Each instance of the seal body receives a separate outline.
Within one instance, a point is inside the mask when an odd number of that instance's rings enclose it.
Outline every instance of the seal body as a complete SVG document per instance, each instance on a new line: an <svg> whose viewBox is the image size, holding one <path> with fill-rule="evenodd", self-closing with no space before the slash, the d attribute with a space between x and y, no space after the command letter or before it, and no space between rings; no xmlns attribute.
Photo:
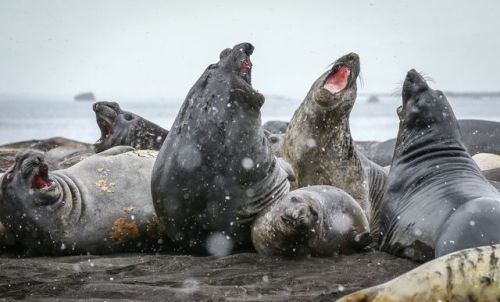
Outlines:
<svg viewBox="0 0 500 302"><path fill-rule="evenodd" d="M307 255L328 257L340 253L347 253L358 251L371 243L369 224L365 214L357 202L347 193L337 188L330 186L311 186L292 191L261 212L252 227L252 238L254 246L260 254L294 256Z"/></svg>
<svg viewBox="0 0 500 302"><path fill-rule="evenodd" d="M96 120L101 132L101 138L94 144L95 152L101 152L115 146L131 146L137 149L159 150L168 134L168 131L146 119L138 115L131 112L123 111L117 102L96 102L93 106L96 116Z"/></svg>
<svg viewBox="0 0 500 302"><path fill-rule="evenodd" d="M479 153L490 153L500 155L500 123L492 121L463 119L458 121L461 131L462 141L470 155L475 155ZM357 145L361 147L360 149L369 159L382 166L386 166L391 164L395 146L396 144L396 139L392 139L382 142L356 142Z"/></svg>
<svg viewBox="0 0 500 302"><path fill-rule="evenodd" d="M472 157L482 171L484 176L489 180L493 181L498 182L500 181L500 155L484 153L479 153Z"/></svg>
<svg viewBox="0 0 500 302"><path fill-rule="evenodd" d="M243 43L222 52L218 63L210 65L189 92L163 145L153 170L152 183L152 192L155 207L159 216L164 223L171 239L187 252L199 254L225 255L234 251L251 249L250 225L261 210L288 192L289 188L288 175L271 151L261 125L260 110L265 98L251 87L251 66L250 57L254 48L250 43Z"/></svg>
<svg viewBox="0 0 500 302"><path fill-rule="evenodd" d="M8 170L1 179L0 218L8 232L16 238L16 244L25 248L27 254L44 254L57 255L91 253L96 254L131 251L137 252L159 250L164 239L162 228L155 213L150 192L150 177L157 151L138 151L130 147L117 147L90 157L67 169L50 172L42 152L31 150L22 151L17 155L15 165Z"/></svg>
<svg viewBox="0 0 500 302"><path fill-rule="evenodd" d="M430 88L422 77L412 69L406 76L403 89L403 106L398 109L400 120L398 138L382 206L382 231L383 235L381 249L390 253L420 261L426 261L464 248L500 243L500 194L484 177L476 164L469 155L460 139L459 127L451 107L442 92Z"/></svg>
<svg viewBox="0 0 500 302"><path fill-rule="evenodd" d="M500 300L500 245L494 245L462 250L436 259L420 266L411 271L384 284L359 291L341 298L336 302L367 302L384 301L388 302L409 301L419 302L436 301L475 301L494 302Z"/></svg>
<svg viewBox="0 0 500 302"><path fill-rule="evenodd" d="M286 133L289 123L290 122L283 121L273 120L271 121L267 121L267 122L263 124L263 128L273 134L282 134Z"/></svg>
<svg viewBox="0 0 500 302"><path fill-rule="evenodd" d="M352 53L340 58L334 63L332 68L316 80L303 102L294 114L289 124L284 143L284 158L292 165L297 181L293 184L294 188L312 185L330 185L340 188L349 194L358 202L365 213L371 224L371 229L374 234L378 233L379 224L378 205L381 199L387 174L381 167L373 163L357 151L350 133L349 116L355 101L357 92L356 80L360 70L359 56Z"/></svg>

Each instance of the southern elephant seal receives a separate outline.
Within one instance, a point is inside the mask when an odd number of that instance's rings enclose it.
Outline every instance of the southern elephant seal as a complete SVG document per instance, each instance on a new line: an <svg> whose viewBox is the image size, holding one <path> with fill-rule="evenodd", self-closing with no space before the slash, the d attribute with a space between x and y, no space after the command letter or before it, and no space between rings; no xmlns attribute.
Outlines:
<svg viewBox="0 0 500 302"><path fill-rule="evenodd" d="M373 235L377 235L379 227L379 220L378 205L382 197L387 174L383 168L365 158L365 156L356 150L350 131L349 122L350 113L356 99L357 89L356 80L360 71L360 64L358 55L353 52L340 58L334 62L333 67L322 75L315 81L302 104L295 112L289 124L284 143L284 159L292 165L297 180L292 186L296 188L312 185L330 185L340 188L352 196L360 205L370 222L370 227Z"/></svg>
<svg viewBox="0 0 500 302"><path fill-rule="evenodd" d="M96 120L101 132L101 138L94 144L95 152L101 152L115 146L123 145L126 146L131 146L137 149L159 150L168 133L168 131L144 118L131 112L123 111L117 102L97 102L93 104L93 109L96 115Z"/></svg>
<svg viewBox="0 0 500 302"><path fill-rule="evenodd" d="M282 134L286 133L289 122L283 121L273 120L265 122L262 127L266 130L273 134Z"/></svg>
<svg viewBox="0 0 500 302"><path fill-rule="evenodd" d="M256 249L260 254L271 255L302 256L308 255L328 257L340 253L348 253L361 250L371 243L371 238L368 220L360 206L350 195L339 189L331 186L310 186L292 191L262 211L252 226L252 240Z"/></svg>
<svg viewBox="0 0 500 302"><path fill-rule="evenodd" d="M416 302L439 301L470 301L495 302L500 300L500 245L492 245L462 250L441 257L424 264L386 283L356 292L341 298L336 302L374 302L379 301L390 302L409 301Z"/></svg>
<svg viewBox="0 0 500 302"><path fill-rule="evenodd" d="M248 43L243 43L222 51L218 63L209 66L189 92L161 149L153 170L152 189L154 204L160 218L164 223L171 239L187 252L199 254L225 255L235 251L252 249L250 226L258 213L267 206L289 191L288 175L271 151L261 125L260 109L264 102L264 96L251 87L251 72L252 64L250 60L254 47Z"/></svg>
<svg viewBox="0 0 500 302"><path fill-rule="evenodd" d="M15 165L10 168L0 180L0 218L9 233L16 237L16 244L26 248L26 254L44 254L57 255L91 253L96 254L131 251L155 251L168 243L160 244L164 238L162 228L155 213L150 192L150 177L157 151L140 150L122 146L113 148L99 154L94 155L67 169L50 172L42 152L33 150L22 151L16 157Z"/></svg>
<svg viewBox="0 0 500 302"><path fill-rule="evenodd" d="M420 74L413 70L409 70L403 85L402 95L403 105L398 108L400 123L396 147L382 204L382 231L381 250L418 261L426 261L462 249L473 247L500 243L500 194L485 178L461 141L459 127L451 106L442 92L430 88Z"/></svg>
<svg viewBox="0 0 500 302"><path fill-rule="evenodd" d="M500 122L483 120L459 119L458 122L462 137L462 141L468 152L472 155L480 153L490 153L500 155ZM355 143L360 147L360 149L369 159L382 166L391 165L394 150L396 143L396 138L382 142L366 142L360 141Z"/></svg>

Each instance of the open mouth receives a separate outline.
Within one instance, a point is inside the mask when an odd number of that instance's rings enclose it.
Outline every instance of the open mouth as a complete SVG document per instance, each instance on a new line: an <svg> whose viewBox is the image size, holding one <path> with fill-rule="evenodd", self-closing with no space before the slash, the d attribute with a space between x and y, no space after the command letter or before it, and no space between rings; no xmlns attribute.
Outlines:
<svg viewBox="0 0 500 302"><path fill-rule="evenodd" d="M38 167L38 172L34 175L32 183L32 187L33 189L42 190L49 190L53 188L54 188L54 182L49 178L48 173L48 168L47 164L43 163Z"/></svg>
<svg viewBox="0 0 500 302"><path fill-rule="evenodd" d="M246 59L241 62L239 72L240 76L249 84L251 85L251 70L252 66L251 62L247 59Z"/></svg>
<svg viewBox="0 0 500 302"><path fill-rule="evenodd" d="M337 93L345 89L349 82L349 78L351 71L347 66L343 65L337 65L333 67L332 71L325 81L323 88L324 88L333 94Z"/></svg>
<svg viewBox="0 0 500 302"><path fill-rule="evenodd" d="M101 131L101 137L98 141L98 142L102 141L106 139L113 134L113 130L112 126L109 122L104 119L99 117L98 119L97 117L97 123Z"/></svg>

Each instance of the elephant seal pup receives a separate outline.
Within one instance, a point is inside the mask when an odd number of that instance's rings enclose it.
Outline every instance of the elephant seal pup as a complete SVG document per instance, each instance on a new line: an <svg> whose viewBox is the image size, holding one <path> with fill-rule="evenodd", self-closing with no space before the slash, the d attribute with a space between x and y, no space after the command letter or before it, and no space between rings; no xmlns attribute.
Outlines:
<svg viewBox="0 0 500 302"><path fill-rule="evenodd" d="M388 302L409 301L416 302L439 301L474 301L495 302L500 300L500 245L493 245L463 250L441 257L420 266L386 283L356 292L341 298L336 302L372 302L381 301Z"/></svg>
<svg viewBox="0 0 500 302"><path fill-rule="evenodd" d="M252 229L252 240L255 248L260 254L269 255L302 256L308 255L324 257L328 257L340 253L348 253L360 250L371 243L371 238L368 220L360 206L350 195L339 189L331 186L312 186L292 191L262 211L254 223Z"/></svg>
<svg viewBox="0 0 500 302"><path fill-rule="evenodd" d="M160 242L164 240L158 218L155 214L150 191L150 176L157 152L151 151L136 150L130 147L120 146L90 157L67 169L50 172L42 152L31 150L22 151L16 157L15 165L10 168L0 180L1 185L0 198L0 218L8 232L16 238L16 244L25 248L28 255L37 254L61 255L90 253L101 254L116 252L127 252L155 251L161 247Z"/></svg>
<svg viewBox="0 0 500 302"><path fill-rule="evenodd" d="M266 130L264 130L264 132L268 140L271 149L273 153L274 154L278 157L283 157L283 149L285 134L275 134L270 132Z"/></svg>
<svg viewBox="0 0 500 302"><path fill-rule="evenodd" d="M96 116L96 120L101 132L101 138L94 144L95 152L101 152L115 146L123 145L127 146L131 146L137 149L159 150L168 133L168 131L157 125L133 113L121 110L119 104L115 102L96 102L93 106Z"/></svg>
<svg viewBox="0 0 500 302"><path fill-rule="evenodd" d="M292 165L297 181L293 184L294 188L312 185L330 185L340 188L353 197L360 205L370 222L372 231L375 236L378 232L379 224L378 205L382 197L387 174L382 168L365 158L363 154L357 151L350 133L349 120L350 113L355 101L357 92L356 80L360 71L360 64L358 54L350 53L338 59L330 70L326 72L315 81L305 99L293 116L288 127L284 143L284 159Z"/></svg>
<svg viewBox="0 0 500 302"><path fill-rule="evenodd" d="M286 133L289 122L281 121L276 121L272 120L274 121L269 121L263 124L262 128L273 134L282 134Z"/></svg>
<svg viewBox="0 0 500 302"><path fill-rule="evenodd" d="M469 154L474 155L481 153L490 153L500 155L500 122L481 120L472 120L465 119L461 120L458 120L462 137L462 141ZM396 143L396 139L392 139L382 142L365 142L361 141L356 143L362 152L371 160L382 166L386 166L391 164L393 154Z"/></svg>
<svg viewBox="0 0 500 302"><path fill-rule="evenodd" d="M426 261L462 249L500 243L500 194L485 178L461 141L459 128L453 110L442 92L430 88L420 74L411 69L407 74L402 91L403 105L397 109L400 121L397 143L382 205L382 234L381 249L395 255L409 258L418 261Z"/></svg>
<svg viewBox="0 0 500 302"><path fill-rule="evenodd" d="M235 251L252 249L250 226L258 213L267 206L278 199L289 191L288 175L271 151L261 125L260 109L264 102L264 96L251 87L251 72L252 64L250 60L254 47L248 43L243 43L222 51L218 63L209 66L189 92L161 149L153 170L152 189L154 204L160 218L164 223L171 239L187 252L199 254L225 255Z"/></svg>

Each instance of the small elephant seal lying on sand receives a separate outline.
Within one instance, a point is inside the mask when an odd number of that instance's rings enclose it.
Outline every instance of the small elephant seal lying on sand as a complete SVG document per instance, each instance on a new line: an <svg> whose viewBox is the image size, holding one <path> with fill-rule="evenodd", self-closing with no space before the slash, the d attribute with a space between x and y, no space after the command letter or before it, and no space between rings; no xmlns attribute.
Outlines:
<svg viewBox="0 0 500 302"><path fill-rule="evenodd" d="M15 164L0 179L1 186L0 201L0 218L9 233L17 239L17 244L25 248L27 254L42 254L57 255L91 253L98 254L117 252L127 252L154 251L160 249L164 236L153 206L150 189L150 177L157 151L136 150L130 147L119 146L92 156L67 169L50 172L42 152L30 150L21 151L17 156ZM162 246L168 246L166 241Z"/></svg>
<svg viewBox="0 0 500 302"><path fill-rule="evenodd" d="M252 64L249 58L255 48L249 43L243 43L221 52L219 63L210 65L189 92L161 149L153 170L152 183L152 192L155 207L159 216L164 223L171 239L180 245L185 251L198 254L227 255L235 251L252 249L251 235L251 224L260 212L289 191L288 173L282 167L282 163L272 154L261 124L260 109L264 102L264 96L252 88L251 81L251 72Z"/></svg>
<svg viewBox="0 0 500 302"><path fill-rule="evenodd" d="M255 248L260 254L294 256L308 255L328 257L340 253L348 253L362 249L371 243L371 238L368 220L358 203L349 195L340 189L329 186L311 186L292 191L261 212L252 227L252 238Z"/></svg>
<svg viewBox="0 0 500 302"><path fill-rule="evenodd" d="M403 105L398 108L400 123L396 147L382 204L382 232L381 249L397 256L402 256L418 261L426 261L462 249L500 243L500 194L485 178L461 141L460 130L452 108L441 91L431 89L421 75L414 70L409 70L403 85L402 96Z"/></svg>
<svg viewBox="0 0 500 302"><path fill-rule="evenodd" d="M440 301L468 301L493 302L500 301L500 245L493 245L461 250L426 263L386 283L356 292L341 298L336 302L391 302L408 301L417 302Z"/></svg>
<svg viewBox="0 0 500 302"><path fill-rule="evenodd" d="M134 113L121 110L119 104L115 102L96 102L93 106L96 116L96 120L101 132L101 138L94 144L95 152L101 152L115 146L123 145L126 146L131 146L137 149L159 150L168 133L168 131Z"/></svg>
<svg viewBox="0 0 500 302"><path fill-rule="evenodd" d="M381 167L365 158L363 154L356 150L351 134L349 124L349 117L355 101L357 93L356 81L360 71L360 64L358 55L353 52L340 58L335 62L330 70L326 72L315 81L305 99L293 115L287 130L284 143L284 159L292 165L297 180L294 184L294 188L312 185L330 185L340 188L352 196L360 205L369 220L372 234L378 234L379 224L379 204L381 200L387 176L386 171Z"/></svg>

